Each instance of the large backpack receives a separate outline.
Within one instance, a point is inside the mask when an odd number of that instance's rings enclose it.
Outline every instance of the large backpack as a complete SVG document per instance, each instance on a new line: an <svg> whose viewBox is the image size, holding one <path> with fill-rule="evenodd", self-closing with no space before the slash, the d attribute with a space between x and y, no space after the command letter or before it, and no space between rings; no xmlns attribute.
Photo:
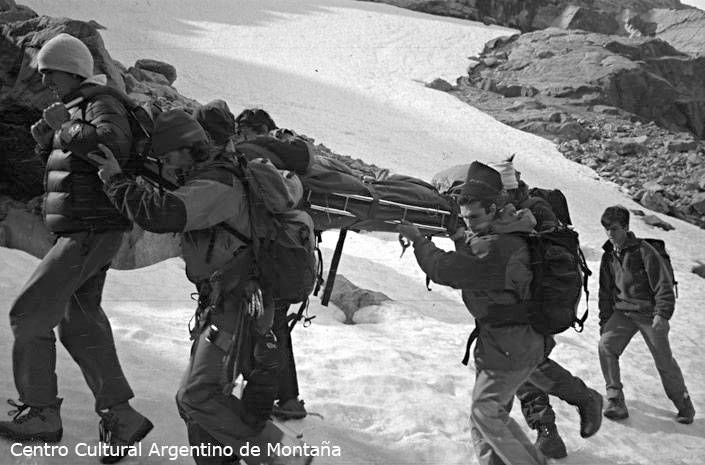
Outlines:
<svg viewBox="0 0 705 465"><path fill-rule="evenodd" d="M251 223L250 238L244 237L237 231L222 223L225 229L252 245L255 258L256 276L264 291L270 292L275 301L292 304L303 302L302 311L312 292L317 293L322 281L322 263L313 221L309 214L300 208L303 200L303 187L297 175L290 171L280 170L267 158L259 158L249 159L242 154L237 154L237 166L233 166L235 173L245 186Z"/></svg>
<svg viewBox="0 0 705 465"><path fill-rule="evenodd" d="M654 238L641 238L638 240L644 241L651 245L663 259L669 272L673 282L675 294L676 297L678 297L677 280L676 280L670 256L665 246L665 242L663 240Z"/></svg>
<svg viewBox="0 0 705 465"><path fill-rule="evenodd" d="M480 324L487 324L500 326L522 324L530 324L534 330L543 335L551 335L560 333L572 327L578 332L582 331L589 312L587 307L582 317L578 317L578 308L583 290L587 301L589 295L588 286L588 277L592 274L579 247L578 233L567 226L550 231L526 233L515 233L527 241L530 258L530 269L533 275L530 287L531 297L530 302L504 305L492 305L487 316L480 320ZM464 365L468 364L471 345L480 333L477 324L467 341L465 355L462 361Z"/></svg>
<svg viewBox="0 0 705 465"><path fill-rule="evenodd" d="M548 335L560 333L571 327L580 333L588 316L587 304L583 317L578 318L578 308L583 290L587 301L589 294L587 286L588 276L592 274L579 247L578 233L569 228L560 228L555 230L527 235L533 278L531 285L531 301L528 314L530 324L539 334Z"/></svg>
<svg viewBox="0 0 705 465"><path fill-rule="evenodd" d="M80 96L67 104L67 108L90 101L98 95L110 95L120 102L126 109L131 132L133 138L128 161L123 168L126 172L136 176L140 176L152 184L171 189L177 188L174 181L165 179L162 173L162 165L159 159L152 155L152 136L155 118L163 111L156 103L150 101L142 104L137 104L125 94L114 87L99 85L86 86L80 90Z"/></svg>
<svg viewBox="0 0 705 465"><path fill-rule="evenodd" d="M563 225L568 226L572 225L571 219L566 198L564 194L559 189L530 188L528 192L529 197L534 197L541 198L547 201L557 218Z"/></svg>

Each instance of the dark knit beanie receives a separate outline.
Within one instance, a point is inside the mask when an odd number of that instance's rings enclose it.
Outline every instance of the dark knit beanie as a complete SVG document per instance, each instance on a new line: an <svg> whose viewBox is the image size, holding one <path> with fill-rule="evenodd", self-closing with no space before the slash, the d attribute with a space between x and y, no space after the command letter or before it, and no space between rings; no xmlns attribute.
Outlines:
<svg viewBox="0 0 705 465"><path fill-rule="evenodd" d="M204 130L198 122L186 112L180 109L166 111L162 113L156 118L152 138L152 144L155 155L161 156L171 151L183 148L188 147L197 142L207 142L208 138Z"/></svg>
<svg viewBox="0 0 705 465"><path fill-rule="evenodd" d="M235 118L225 101L217 99L196 108L192 115L208 134L216 145L224 145L235 134L236 130Z"/></svg>
<svg viewBox="0 0 705 465"><path fill-rule="evenodd" d="M499 196L503 188L501 175L494 169L482 163L475 161L470 166L465 184L461 192L461 196L470 199L493 199Z"/></svg>

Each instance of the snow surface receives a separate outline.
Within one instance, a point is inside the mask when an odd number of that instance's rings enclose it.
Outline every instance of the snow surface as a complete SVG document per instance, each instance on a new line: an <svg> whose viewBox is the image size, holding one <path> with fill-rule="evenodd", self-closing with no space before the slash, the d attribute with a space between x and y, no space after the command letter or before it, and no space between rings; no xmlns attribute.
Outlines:
<svg viewBox="0 0 705 465"><path fill-rule="evenodd" d="M681 3L688 5L693 6L701 10L705 10L705 0L681 0Z"/></svg>
<svg viewBox="0 0 705 465"><path fill-rule="evenodd" d="M452 82L465 71L469 57L478 53L487 40L513 31L471 22L426 15L379 4L341 0L121 0L23 0L41 14L97 21L108 29L101 31L110 54L128 67L138 58L152 58L172 63L179 73L175 85L182 94L203 102L222 97L235 112L252 105L267 109L281 127L292 127L341 153L428 180L440 169L474 160L493 161L516 151L515 163L530 185L557 187L565 191L592 270L597 271L604 235L598 220L605 206L619 203L639 209L616 185L600 179L592 170L564 159L551 142L510 128L448 95L423 86L438 76ZM310 328L297 327L293 334L302 397L309 411L322 415L286 423L310 444L339 446L341 457L318 457L315 464L476 464L469 431L469 406L475 368L459 364L473 322L456 291L434 285L429 293L411 252L402 256L394 234L349 234L339 272L358 285L388 294L394 301L358 311L355 325L343 325L343 312L314 298L309 312L317 316ZM698 414L692 426L673 422L675 410L666 397L646 345L636 336L623 356L622 365L630 419L617 423L606 419L600 432L589 440L580 439L577 411L554 398L558 426L570 455L556 464L700 464L705 458L705 386L702 305L705 293L702 279L689 272L699 259L705 261L705 231L672 218L665 218L677 228L669 232L653 229L634 218L632 228L638 235L665 238L673 257L680 293L671 327L671 344L682 369ZM110 271L102 303L111 320L121 361L137 396L132 403L157 425L144 442L142 457L124 459L123 464L192 463L190 458L147 454L150 448L187 445L185 429L172 400L188 357L189 344L186 326L194 307L181 259L171 259L140 270ZM94 401L77 367L65 350L59 348L58 373L67 457L13 456L12 442L0 440L0 464L97 464L96 457L78 457L73 450L77 443L97 441L97 417L92 410ZM553 357L602 393L604 386L597 356L596 279L591 279L591 316L584 332L560 334ZM0 310L5 312L39 261L19 251L0 249ZM7 323L0 325L0 394L15 399L11 365L12 333ZM330 260L337 235L325 233L323 247L326 260ZM511 414L525 426L517 405ZM436 240L441 246L450 247L448 240Z"/></svg>

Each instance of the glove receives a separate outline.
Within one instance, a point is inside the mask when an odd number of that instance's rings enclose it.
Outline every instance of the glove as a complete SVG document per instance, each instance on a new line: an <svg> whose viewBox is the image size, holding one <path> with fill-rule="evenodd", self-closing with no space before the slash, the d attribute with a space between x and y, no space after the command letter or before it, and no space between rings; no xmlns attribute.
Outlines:
<svg viewBox="0 0 705 465"><path fill-rule="evenodd" d="M42 147L50 147L51 145L54 134L54 130L49 125L46 120L42 118L30 127L31 134L35 141Z"/></svg>
<svg viewBox="0 0 705 465"><path fill-rule="evenodd" d="M400 234L402 236L407 239L413 243L415 243L423 237L421 233L417 227L409 221L405 220L401 220L400 224L397 226L397 230Z"/></svg>
<svg viewBox="0 0 705 465"><path fill-rule="evenodd" d="M53 104L43 111L43 118L50 127L55 131L61 129L63 124L70 119L70 115L68 110L64 104L58 102Z"/></svg>

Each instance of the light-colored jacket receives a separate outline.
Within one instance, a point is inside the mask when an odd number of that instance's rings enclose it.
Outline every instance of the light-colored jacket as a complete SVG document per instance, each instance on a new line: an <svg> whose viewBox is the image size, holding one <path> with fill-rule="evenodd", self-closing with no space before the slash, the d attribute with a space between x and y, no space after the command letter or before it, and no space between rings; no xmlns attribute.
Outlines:
<svg viewBox="0 0 705 465"><path fill-rule="evenodd" d="M223 159L206 162L195 166L188 175L184 184L175 190L162 192L139 184L132 178L122 174L114 176L105 186L105 192L117 208L145 230L158 233L181 233L181 247L188 279L197 284L210 277L214 271L220 270L246 243L219 225L225 223L248 238L250 234L249 211L243 184L228 167L233 164L223 154Z"/></svg>

